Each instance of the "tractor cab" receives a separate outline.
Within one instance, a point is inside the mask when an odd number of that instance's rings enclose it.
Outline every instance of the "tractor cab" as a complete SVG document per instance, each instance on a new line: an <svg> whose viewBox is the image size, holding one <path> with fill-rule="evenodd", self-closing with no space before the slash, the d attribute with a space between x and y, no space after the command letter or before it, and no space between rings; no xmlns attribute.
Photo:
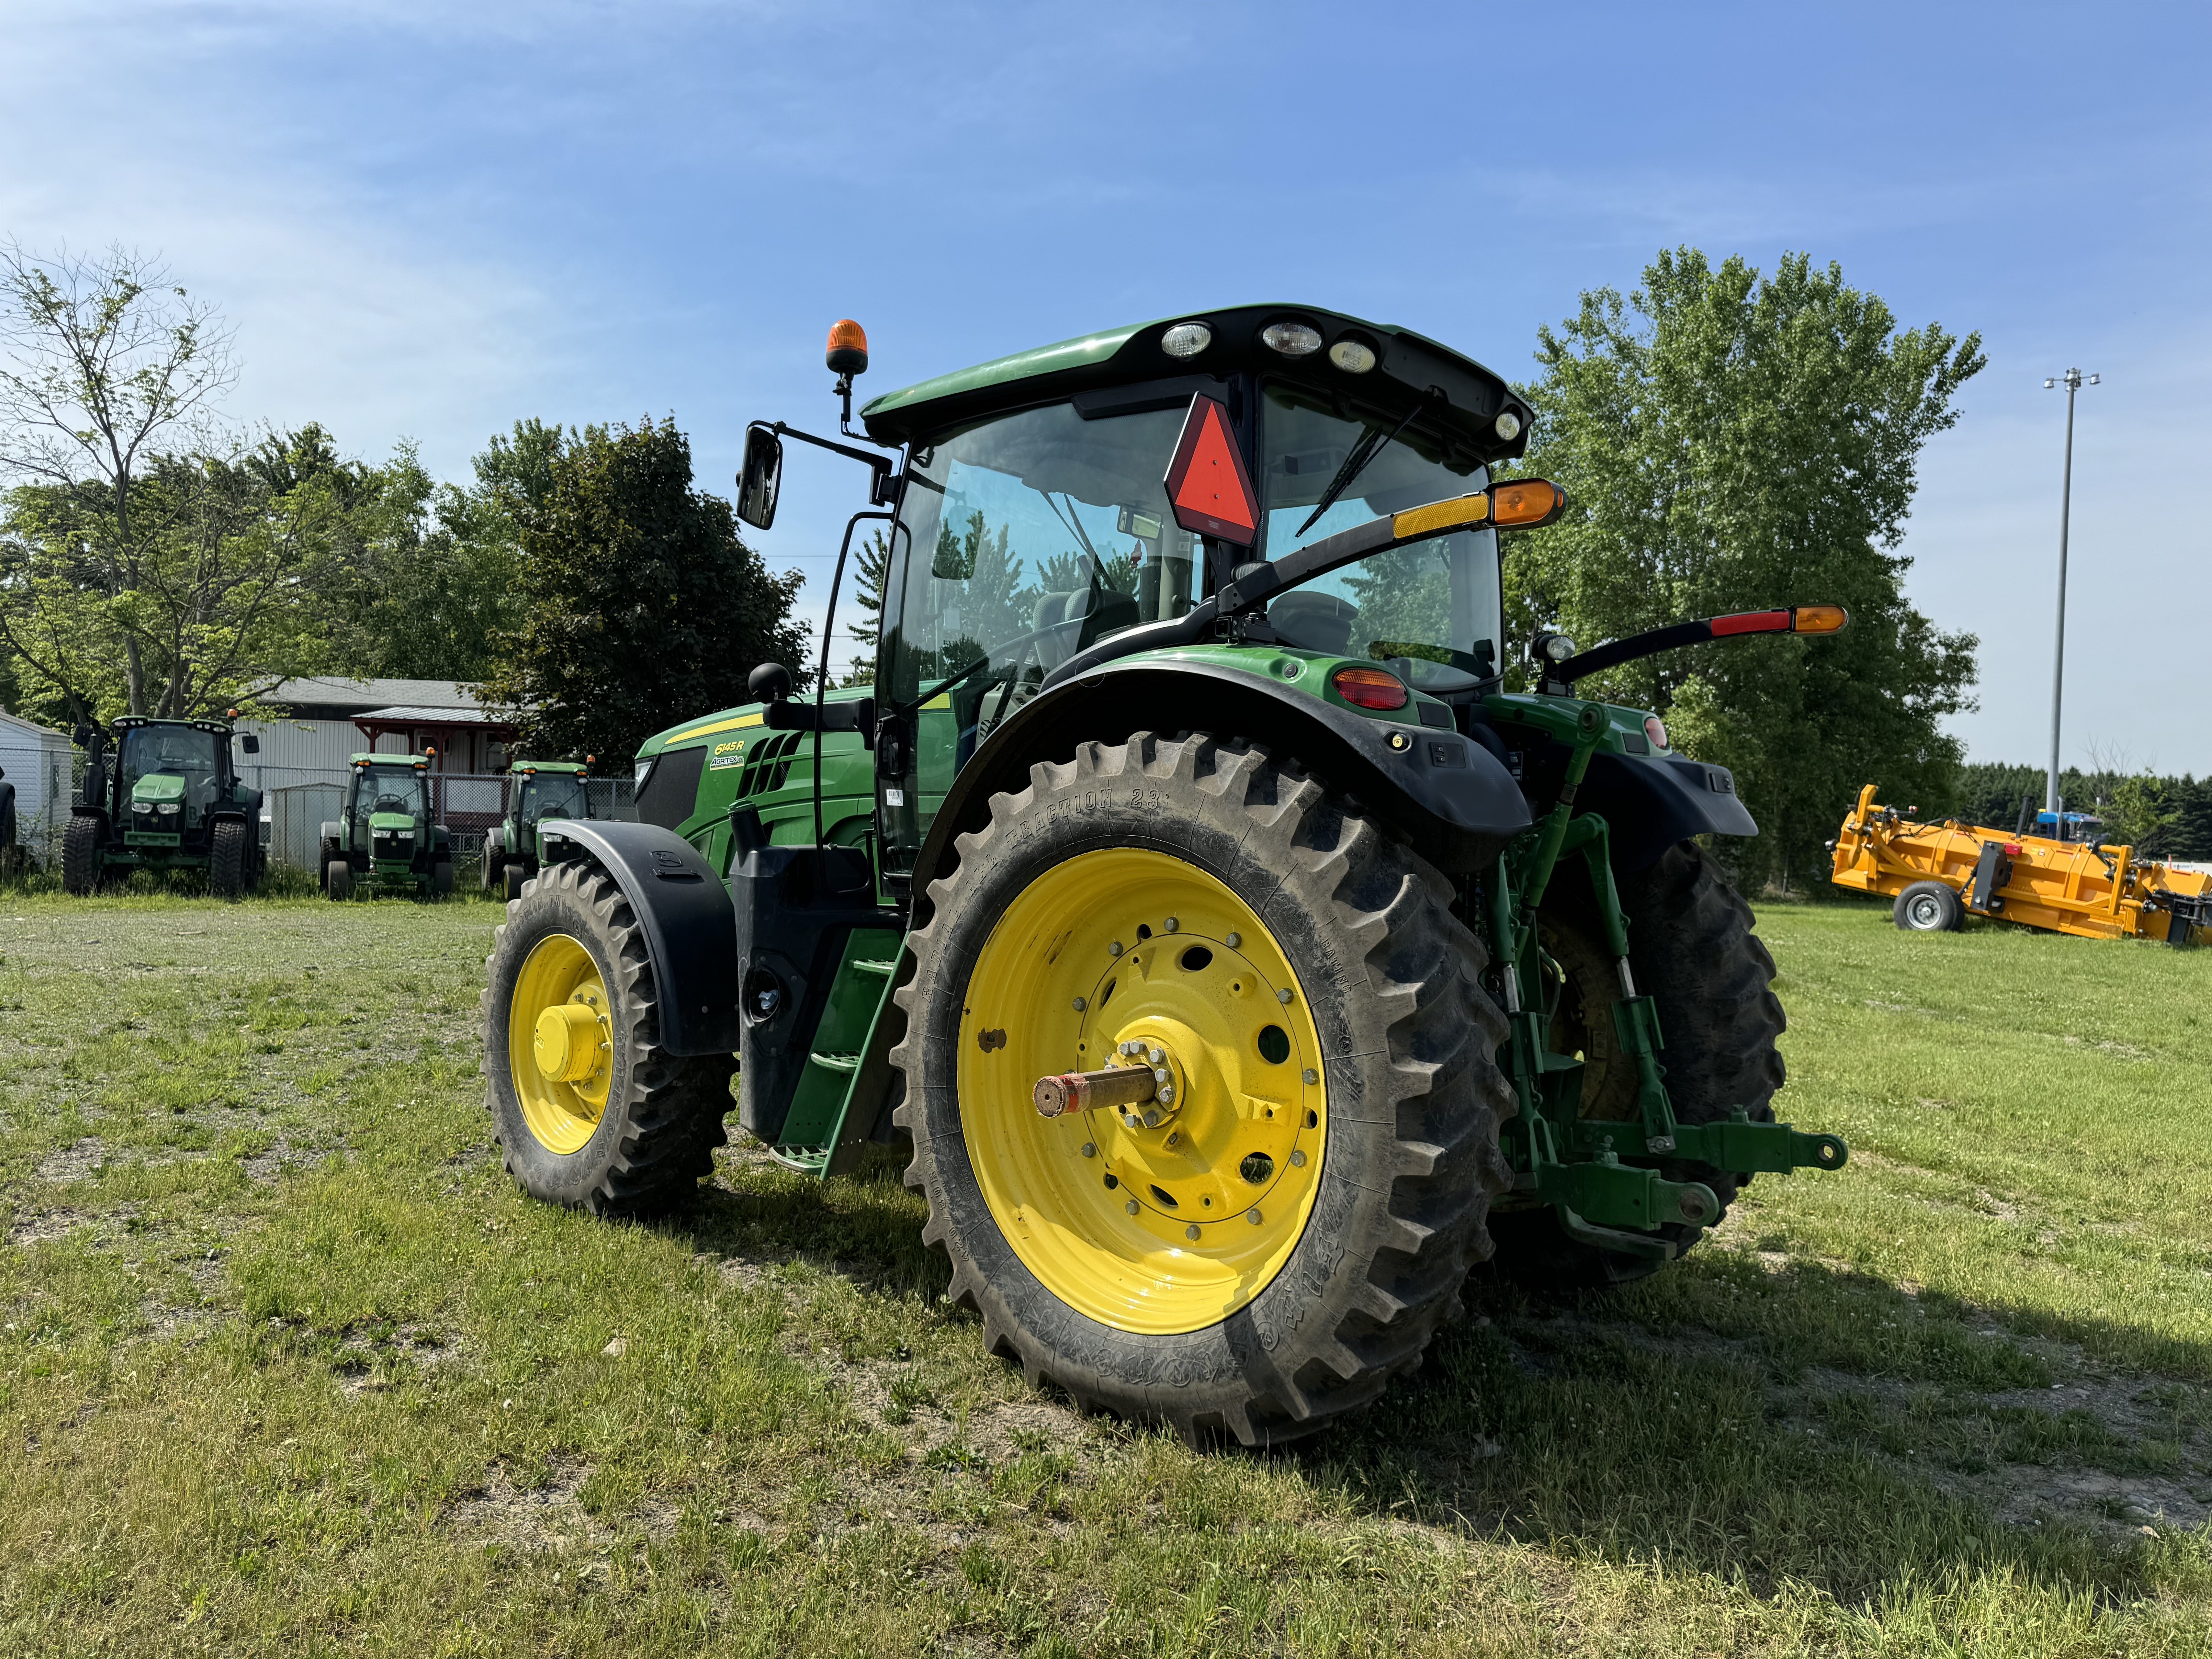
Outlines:
<svg viewBox="0 0 2212 1659"><path fill-rule="evenodd" d="M234 730L229 721L122 716L106 730L88 724L76 734L88 757L82 798L73 808L70 842L77 848L73 866L65 843L65 875L75 870L70 891L89 891L110 873L134 868L207 868L216 889L231 896L258 881L263 859L258 831L262 797L240 781L233 755ZM244 752L258 752L258 738L249 733L235 737Z"/></svg>
<svg viewBox="0 0 2212 1659"><path fill-rule="evenodd" d="M351 756L341 817L322 824L322 890L333 900L349 896L358 881L377 891L409 888L423 896L442 896L453 890L451 832L435 819L428 775L429 756L358 753Z"/></svg>
<svg viewBox="0 0 2212 1659"><path fill-rule="evenodd" d="M516 760L508 768L507 808L502 822L485 835L479 880L484 891L497 891L508 900L518 896L522 885L548 860L546 842L539 826L556 821L605 818L611 814L596 809L586 775L592 757L587 756L585 763ZM556 851L567 843L556 842Z"/></svg>

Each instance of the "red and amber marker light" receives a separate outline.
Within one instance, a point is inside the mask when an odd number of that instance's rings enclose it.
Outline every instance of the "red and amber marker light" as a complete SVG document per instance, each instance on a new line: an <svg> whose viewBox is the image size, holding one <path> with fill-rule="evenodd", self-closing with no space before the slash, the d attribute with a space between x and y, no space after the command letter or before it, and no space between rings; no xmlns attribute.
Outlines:
<svg viewBox="0 0 2212 1659"><path fill-rule="evenodd" d="M868 363L868 346L864 329L856 320L847 319L836 322L829 331L826 348L826 365L832 372L841 374L855 374L866 372Z"/></svg>
<svg viewBox="0 0 2212 1659"><path fill-rule="evenodd" d="M1709 624L1712 635L1717 638L1745 634L1793 632L1803 634L1822 634L1838 632L1848 623L1848 613L1842 606L1810 605L1785 609L1733 614L1712 618Z"/></svg>
<svg viewBox="0 0 2212 1659"><path fill-rule="evenodd" d="M1409 700L1407 687L1397 677L1382 669L1349 665L1338 668L1332 676L1332 684L1345 701L1360 708L1376 710L1394 710L1404 708Z"/></svg>

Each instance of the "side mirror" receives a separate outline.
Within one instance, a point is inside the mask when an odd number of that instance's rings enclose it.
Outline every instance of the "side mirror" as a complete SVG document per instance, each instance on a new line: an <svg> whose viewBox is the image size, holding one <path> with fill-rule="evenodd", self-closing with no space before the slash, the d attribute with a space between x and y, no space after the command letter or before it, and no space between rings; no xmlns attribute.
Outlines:
<svg viewBox="0 0 2212 1659"><path fill-rule="evenodd" d="M765 532L772 527L776 510L783 457L780 437L765 427L755 426L748 429L737 507L738 517L749 526Z"/></svg>
<svg viewBox="0 0 2212 1659"><path fill-rule="evenodd" d="M258 735L246 732L240 737L240 748L242 752L250 755L258 753L260 749Z"/></svg>

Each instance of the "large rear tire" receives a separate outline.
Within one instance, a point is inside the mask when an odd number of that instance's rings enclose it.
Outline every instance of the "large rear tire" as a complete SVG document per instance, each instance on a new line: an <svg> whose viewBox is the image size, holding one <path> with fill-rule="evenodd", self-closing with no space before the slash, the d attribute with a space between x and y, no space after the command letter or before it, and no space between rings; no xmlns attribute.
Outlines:
<svg viewBox="0 0 2212 1659"><path fill-rule="evenodd" d="M925 1238L951 1260L951 1296L981 1316L987 1346L1090 1408L1265 1445L1310 1434L1415 1368L1439 1324L1457 1314L1468 1265L1489 1251L1484 1212L1510 1177L1496 1139L1513 1097L1494 1061L1504 1024L1480 988L1482 945L1449 912L1449 884L1352 805L1263 750L1200 734L1168 739L1141 732L1123 744L1085 744L1067 763L1033 767L1026 789L993 797L989 825L957 839L958 866L930 885L931 916L912 936L915 973L896 994L906 1030L890 1056L905 1086L895 1118L914 1140L907 1182L930 1202ZM1129 1042L1170 1078L1173 1095L1133 1121L1108 1109L1042 1120L1030 1097L1040 1075L1104 1066Z"/></svg>
<svg viewBox="0 0 2212 1659"><path fill-rule="evenodd" d="M1694 842L1670 848L1650 870L1619 879L1620 903L1629 920L1631 965L1638 988L1655 999L1664 1045L1660 1058L1672 1110L1681 1123L1724 1120L1740 1104L1757 1121L1772 1121L1771 1099L1786 1076L1777 1044L1787 1021L1769 985L1776 971L1772 958L1753 931L1753 913L1720 869ZM1584 1054L1583 1115L1607 1121L1638 1117L1634 1060L1620 1049L1609 1012L1617 983L1586 881L1562 874L1540 915L1540 936L1565 976L1551 1042L1555 1051ZM1498 1244L1491 1271L1528 1288L1553 1291L1605 1286L1646 1277L1662 1263L1589 1247L1566 1236L1552 1208L1494 1212L1490 1225ZM1743 1178L1699 1162L1683 1161L1664 1166L1669 1179L1706 1183L1727 1208ZM1679 1253L1695 1244L1704 1231L1680 1223L1660 1228Z"/></svg>
<svg viewBox="0 0 2212 1659"><path fill-rule="evenodd" d="M673 1057L659 1046L658 995L642 927L619 886L599 867L577 860L565 863L507 908L507 921L497 928L483 999L488 1103L507 1171L531 1196L604 1214L649 1212L683 1198L712 1170L714 1149L725 1143L732 1056Z"/></svg>
<svg viewBox="0 0 2212 1659"><path fill-rule="evenodd" d="M246 887L250 865L246 825L240 821L226 819L217 822L211 829L208 882L211 893L230 901L240 897Z"/></svg>
<svg viewBox="0 0 2212 1659"><path fill-rule="evenodd" d="M96 890L101 880L100 820L87 815L71 817L64 841L64 885L65 892L74 896L89 896Z"/></svg>

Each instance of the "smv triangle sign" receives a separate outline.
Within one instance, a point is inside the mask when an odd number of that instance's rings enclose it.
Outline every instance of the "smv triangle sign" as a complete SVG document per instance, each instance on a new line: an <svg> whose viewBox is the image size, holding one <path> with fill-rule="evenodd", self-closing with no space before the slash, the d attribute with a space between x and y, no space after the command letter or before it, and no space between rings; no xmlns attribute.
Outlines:
<svg viewBox="0 0 2212 1659"><path fill-rule="evenodd" d="M1195 394L1164 480L1175 520L1181 528L1247 547L1255 543L1259 520L1256 499L1222 403L1200 392Z"/></svg>

